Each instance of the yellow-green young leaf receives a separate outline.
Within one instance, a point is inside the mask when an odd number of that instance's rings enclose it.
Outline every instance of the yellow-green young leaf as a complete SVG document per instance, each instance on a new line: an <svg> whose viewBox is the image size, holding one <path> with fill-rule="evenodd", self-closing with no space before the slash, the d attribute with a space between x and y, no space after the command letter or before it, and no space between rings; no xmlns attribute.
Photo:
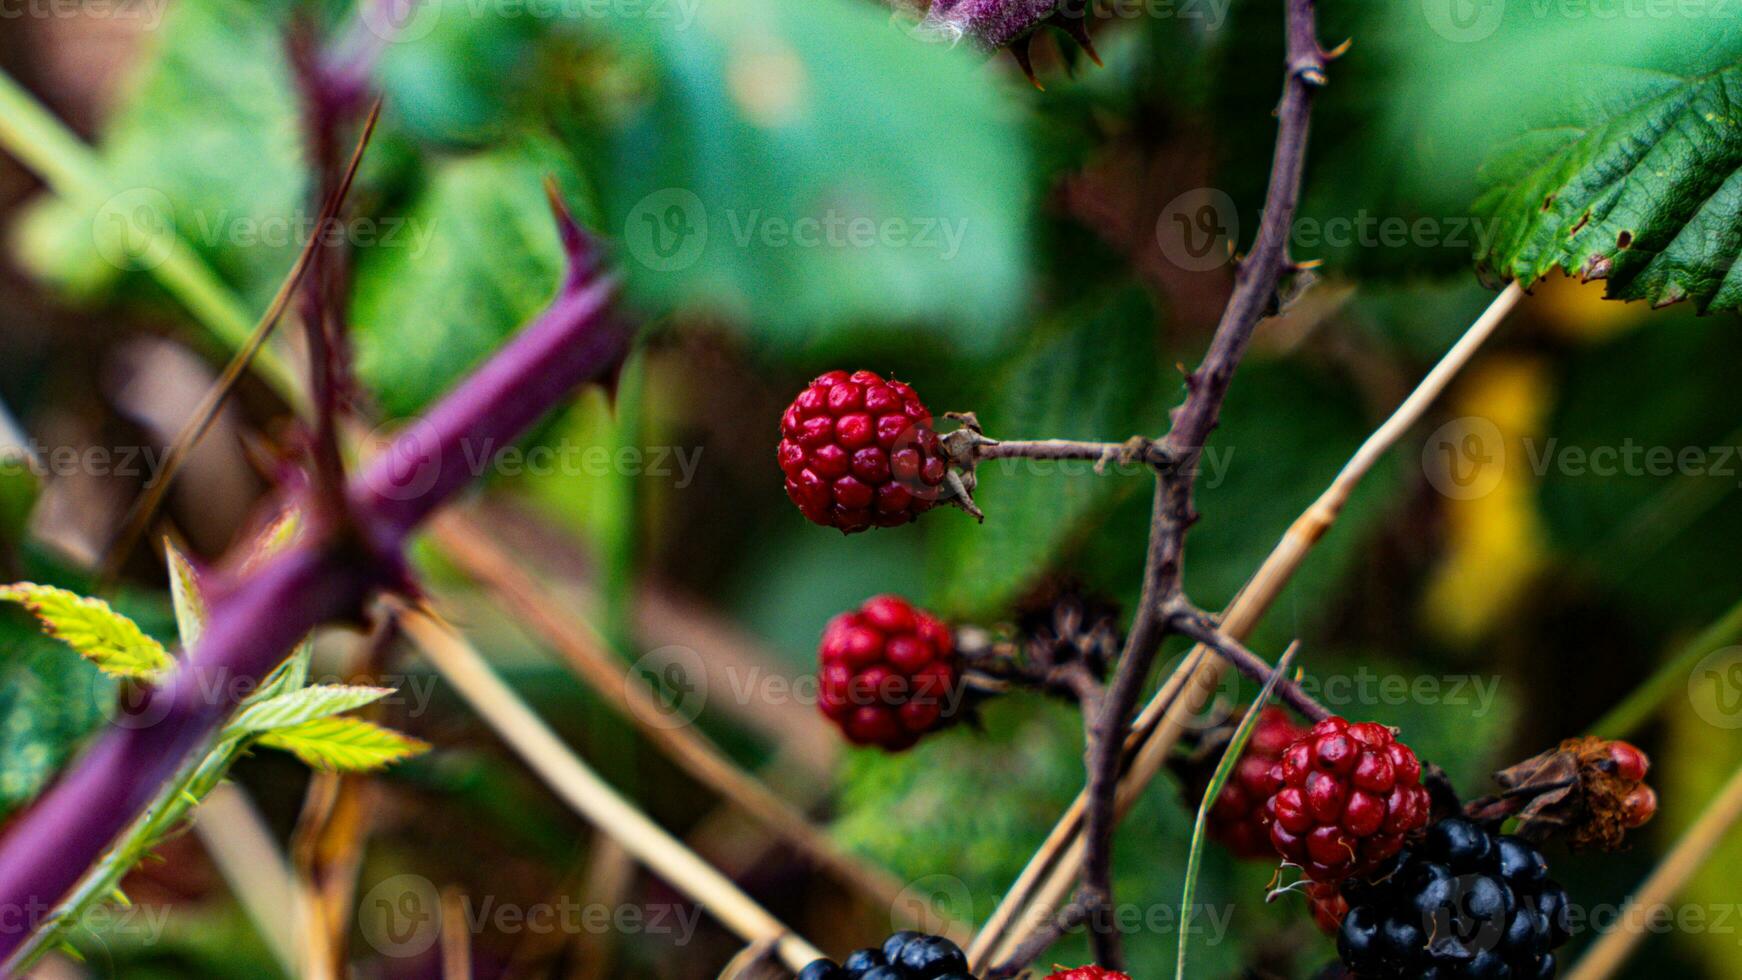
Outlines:
<svg viewBox="0 0 1742 980"><path fill-rule="evenodd" d="M244 563L244 569L252 568L281 552L297 539L303 526L302 516L299 510L289 509L278 515L255 539L250 553Z"/></svg>
<svg viewBox="0 0 1742 980"><path fill-rule="evenodd" d="M166 541L165 550L170 579L170 591L181 643L184 650L191 650L198 642L203 631L207 616L206 602L200 591L197 574L191 563L173 544Z"/></svg>
<svg viewBox="0 0 1742 980"><path fill-rule="evenodd" d="M149 679L170 668L173 661L160 644L143 633L136 624L99 599L82 597L63 589L27 583L0 587L0 600L16 602L24 606L40 620L46 633L62 641L107 673L118 676Z"/></svg>
<svg viewBox="0 0 1742 980"><path fill-rule="evenodd" d="M312 767L329 771L352 772L370 771L427 751L430 747L427 743L361 719L341 717L329 717L306 722L290 728L275 730L259 737L260 744L290 752Z"/></svg>
<svg viewBox="0 0 1742 980"><path fill-rule="evenodd" d="M314 720L325 718L358 708L378 700L393 692L393 688L338 685L314 685L265 699L244 709L230 727L234 733L263 733L292 728Z"/></svg>

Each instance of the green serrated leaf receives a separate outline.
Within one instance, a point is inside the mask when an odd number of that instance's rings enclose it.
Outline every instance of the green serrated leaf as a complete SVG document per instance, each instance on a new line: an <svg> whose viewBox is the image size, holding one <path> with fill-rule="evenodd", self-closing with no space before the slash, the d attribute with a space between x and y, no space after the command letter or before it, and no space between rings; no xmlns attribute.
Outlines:
<svg viewBox="0 0 1742 980"><path fill-rule="evenodd" d="M1653 68L1577 66L1556 81L1560 95L1545 119L1504 145L1483 168L1477 217L1495 222L1495 233L1477 253L1478 262L1489 274L1530 284L1554 269L1587 279L1605 279L1608 298L1646 300L1658 306L1690 299L1701 312L1742 308L1742 274L1735 261L1742 248L1742 55L1732 36L1725 64L1683 73ZM1709 61L1712 37L1702 44L1680 43L1701 53L1689 63Z"/></svg>
<svg viewBox="0 0 1742 980"><path fill-rule="evenodd" d="M190 650L199 642L207 617L207 606L200 589L197 573L190 561L172 543L165 541L165 555L169 573L171 598L183 650Z"/></svg>
<svg viewBox="0 0 1742 980"><path fill-rule="evenodd" d="M311 721L329 717L367 705L393 693L393 688L340 685L315 685L275 696L252 704L241 712L229 728L234 733L260 733L293 728Z"/></svg>
<svg viewBox="0 0 1742 980"><path fill-rule="evenodd" d="M173 662L162 646L148 636L131 620L115 611L101 599L82 597L64 589L28 583L0 587L0 600L20 603L41 621L45 633L64 642L105 672L115 676L149 679L170 668Z"/></svg>
<svg viewBox="0 0 1742 980"><path fill-rule="evenodd" d="M422 741L361 719L341 717L328 717L305 722L294 727L274 730L259 737L259 744L291 752L309 766L328 771L351 772L371 771L427 751L431 746Z"/></svg>

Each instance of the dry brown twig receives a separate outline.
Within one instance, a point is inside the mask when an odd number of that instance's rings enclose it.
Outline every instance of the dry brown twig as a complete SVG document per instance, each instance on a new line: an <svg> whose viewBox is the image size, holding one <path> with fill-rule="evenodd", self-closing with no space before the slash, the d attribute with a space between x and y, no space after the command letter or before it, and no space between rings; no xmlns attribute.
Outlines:
<svg viewBox="0 0 1742 980"><path fill-rule="evenodd" d="M782 961L796 971L823 955L815 946L798 936L714 868L616 792L572 752L530 708L491 670L475 649L430 610L406 608L399 613L403 631L445 679L552 790L596 828L611 835L642 864L704 908L747 942L772 941Z"/></svg>
<svg viewBox="0 0 1742 980"><path fill-rule="evenodd" d="M1692 826L1626 904L1642 914L1626 916L1592 945L1568 976L1566 980L1603 980L1616 974L1640 943L1669 912L1668 904L1702 868L1729 831L1742 820L1742 769L1738 769Z"/></svg>
<svg viewBox="0 0 1742 980"><path fill-rule="evenodd" d="M430 531L447 556L562 656L566 664L638 731L692 777L784 841L882 908L894 908L902 886L892 874L847 855L802 813L737 764L690 720L674 717L586 624L570 613L542 585L468 517L452 509L433 520Z"/></svg>

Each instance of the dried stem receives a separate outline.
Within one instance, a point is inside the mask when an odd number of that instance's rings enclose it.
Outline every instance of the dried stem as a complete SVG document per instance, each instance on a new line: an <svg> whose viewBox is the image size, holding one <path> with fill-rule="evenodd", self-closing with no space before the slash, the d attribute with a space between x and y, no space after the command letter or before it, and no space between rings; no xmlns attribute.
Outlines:
<svg viewBox="0 0 1742 980"><path fill-rule="evenodd" d="M672 718L642 681L630 674L593 630L572 614L503 548L485 536L469 517L451 510L432 521L432 534L447 556L466 573L483 584L500 603L560 654L573 672L682 769L765 828L861 892L878 907L892 907L903 887L893 876L846 855L803 815L751 774L743 770L692 722Z"/></svg>
<svg viewBox="0 0 1742 980"><path fill-rule="evenodd" d="M268 307L217 380L202 397L168 449L160 471L132 505L110 547L100 580L113 581L154 517L182 465L207 431L243 373L251 367L301 284L348 193L379 118L381 104L378 100L370 111L343 176L325 199L318 219L292 267Z"/></svg>
<svg viewBox="0 0 1742 980"><path fill-rule="evenodd" d="M728 879L622 797L568 749L540 718L492 672L479 654L461 637L424 610L407 610L400 616L405 632L445 678L531 768L577 812L620 843L645 866L703 907L747 942L773 941L783 961L795 971L822 957L820 951L788 929Z"/></svg>
<svg viewBox="0 0 1742 980"><path fill-rule="evenodd" d="M1670 910L1666 906L1707 863L1712 853L1732 827L1742 820L1742 769L1738 769L1694 824L1629 900L1627 904L1642 914L1623 916L1614 928L1596 941L1568 976L1567 980L1603 980L1616 974L1640 942Z"/></svg>

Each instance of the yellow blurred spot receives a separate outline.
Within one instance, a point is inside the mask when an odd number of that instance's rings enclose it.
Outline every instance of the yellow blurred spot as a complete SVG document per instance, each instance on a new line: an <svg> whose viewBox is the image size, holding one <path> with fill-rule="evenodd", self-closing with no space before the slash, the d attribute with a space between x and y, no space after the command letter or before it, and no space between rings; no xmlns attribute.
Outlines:
<svg viewBox="0 0 1742 980"><path fill-rule="evenodd" d="M748 121L767 128L777 128L792 123L802 115L807 93L805 68L798 56L788 46L768 39L760 39L757 47L741 47L731 55L727 69L727 85L733 99Z"/></svg>
<svg viewBox="0 0 1742 980"><path fill-rule="evenodd" d="M1553 332L1568 339L1595 342L1606 340L1635 327L1654 312L1647 303L1604 299L1605 284L1599 280L1585 283L1556 271L1533 288L1531 308Z"/></svg>
<svg viewBox="0 0 1742 980"><path fill-rule="evenodd" d="M1483 423L1482 432L1498 432L1497 444L1463 462L1479 471L1466 476L1464 485L1486 490L1469 497L1446 497L1447 553L1430 577L1422 611L1431 629L1449 639L1468 643L1488 633L1522 595L1547 553L1546 534L1535 500L1535 481L1525 440L1541 435L1549 402L1549 379L1545 365L1534 359L1514 355L1481 363L1458 388L1449 406L1458 416Z"/></svg>

